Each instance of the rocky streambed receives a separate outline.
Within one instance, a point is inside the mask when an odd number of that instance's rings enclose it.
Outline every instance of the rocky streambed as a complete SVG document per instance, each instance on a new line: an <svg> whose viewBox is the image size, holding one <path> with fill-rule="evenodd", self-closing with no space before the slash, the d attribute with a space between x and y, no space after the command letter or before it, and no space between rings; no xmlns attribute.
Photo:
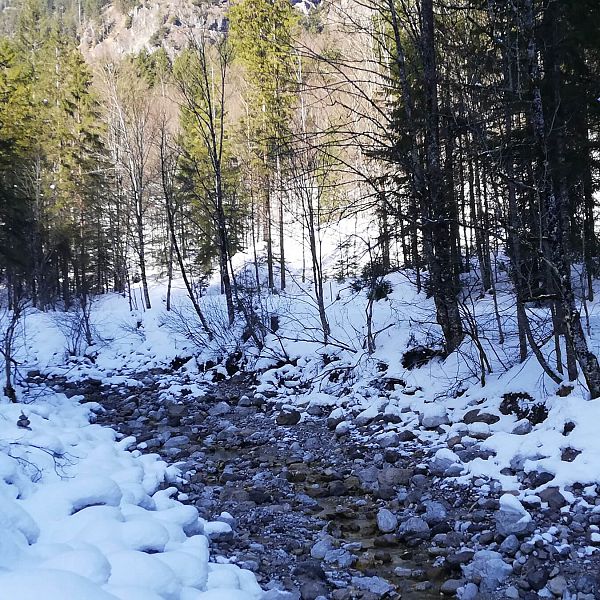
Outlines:
<svg viewBox="0 0 600 600"><path fill-rule="evenodd" d="M530 521L499 501L500 489L493 481L477 480L470 486L458 485L451 468L441 465L433 450L409 432L393 436L372 436L378 425L366 422L352 427L340 426L339 420L326 418L321 409L301 412L255 392L251 375L238 374L217 384L205 384L200 394L184 375L156 371L137 375L127 383L104 384L96 379L72 384L61 378L50 380L35 375L30 378L32 385L45 385L102 405L96 420L119 431L124 436L134 436L140 452L157 452L181 470L181 480L176 482L180 500L196 507L201 515L224 524L206 532L211 539L213 561L231 561L254 572L269 599L353 599L402 598L410 600L460 596L464 599L489 598L600 598L598 559L585 554L599 529L600 511L566 508L563 496L549 494L542 506L535 501L526 507L534 518Z"/></svg>

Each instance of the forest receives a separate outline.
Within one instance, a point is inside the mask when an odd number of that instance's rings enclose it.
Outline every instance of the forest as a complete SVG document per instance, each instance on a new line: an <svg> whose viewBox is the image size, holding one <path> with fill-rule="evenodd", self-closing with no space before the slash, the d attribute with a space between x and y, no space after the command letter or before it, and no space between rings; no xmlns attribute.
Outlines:
<svg viewBox="0 0 600 600"><path fill-rule="evenodd" d="M0 5L0 596L5 600L432 600L441 596L470 600L600 599L600 403L600 250L598 201L600 188L600 3L590 0L4 0Z"/></svg>
<svg viewBox="0 0 600 600"><path fill-rule="evenodd" d="M346 6L323 3L304 16L285 0L243 0L227 9L228 34L207 31L189 39L186 48L176 53L157 46L117 60L87 62L78 47L76 8L29 0L15 7L14 31L2 40L1 167L1 274L11 309L28 303L42 310L85 310L90 297L110 291L127 294L133 282L142 282L143 304L149 309L148 271L182 276L206 336L212 330L197 301L208 276L219 273L230 325L240 318L256 342L269 325L242 297L262 290L258 264L267 267L266 289L275 292L286 289L286 237L300 236L326 342L329 330L323 294L322 226L351 214L369 222L369 234L353 252L340 248L336 277L359 276L362 263L373 282L398 269L410 270L415 287L434 299L442 353L451 354L467 336L478 342L465 311L465 296L496 297L499 272L510 274L517 326L507 333L497 312L498 337L517 335L521 362L532 352L553 381L574 380L580 370L593 397L600 396L600 366L588 347L581 314L593 297L593 282L598 272L595 200L598 185L597 138L599 111L597 85L599 12L592 0L569 3L528 0L505 2L366 2ZM252 249L255 272L238 281L230 259L240 250ZM540 349L553 340L552 360Z"/></svg>

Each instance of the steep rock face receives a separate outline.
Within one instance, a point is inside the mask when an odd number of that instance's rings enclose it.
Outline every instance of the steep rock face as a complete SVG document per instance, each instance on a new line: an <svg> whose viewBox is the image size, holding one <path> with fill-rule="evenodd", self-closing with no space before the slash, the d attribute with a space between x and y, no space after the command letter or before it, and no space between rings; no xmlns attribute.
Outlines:
<svg viewBox="0 0 600 600"><path fill-rule="evenodd" d="M164 47L168 54L172 56L184 47L190 38L197 36L202 32L223 33L227 31L228 25L226 14L231 0L142 0L128 12L124 12L115 1L106 7L99 18L86 23L81 35L81 49L89 62L102 62L145 50L150 53L160 47ZM306 14L319 3L319 0L291 0L292 4L301 12Z"/></svg>
<svg viewBox="0 0 600 600"><path fill-rule="evenodd" d="M103 12L100 18L87 24L82 34L81 48L90 62L101 61L139 52L145 49L150 52L161 46L165 48L170 55L184 47L189 38L203 31L224 32L227 28L226 10L229 4L227 0L212 3L195 0L168 0L144 1L125 14L115 5L108 6Z"/></svg>

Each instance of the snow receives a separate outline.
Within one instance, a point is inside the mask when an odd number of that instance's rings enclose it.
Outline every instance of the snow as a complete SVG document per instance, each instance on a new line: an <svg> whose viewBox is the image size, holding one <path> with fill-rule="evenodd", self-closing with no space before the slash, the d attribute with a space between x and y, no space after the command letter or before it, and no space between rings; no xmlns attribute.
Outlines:
<svg viewBox="0 0 600 600"><path fill-rule="evenodd" d="M461 466L456 481L470 486L474 479L496 480L503 491L500 508L531 518L522 503L532 503L546 486L558 487L571 502L569 487L582 482L590 501L600 480L600 403L589 401L583 381L577 381L570 395L562 398L533 357L521 365L514 330L514 300L498 281L498 301L507 341L499 345L491 297L485 296L472 305L492 371L483 387L479 380L478 349L467 339L456 353L410 370L401 366L405 350L420 344L439 348L440 333L432 300L416 293L408 273L390 273L391 295L373 304L373 331L377 332L374 355L365 353L367 291L353 289L349 281L333 281L332 240L324 240L324 256L331 256L325 270L331 275L325 286L327 314L331 328L330 344L323 342L310 282L292 281L285 293L264 297L259 308L277 313L281 324L277 334L267 334L262 351L247 345L243 348L249 369L262 370L256 397L275 393L280 404L301 409L318 408L339 422L335 433L355 435L355 425L367 424L381 416L394 417L377 431L379 441L393 439L396 432L412 430L421 443L431 445L430 459ZM81 395L68 398L48 387L34 392L18 387L19 404L0 404L0 590L9 598L150 600L154 598L185 600L252 600L263 595L253 575L233 565L210 562L209 538L232 532L228 522L200 520L196 509L177 501L175 488L158 489L178 474L155 455L138 452L146 446L132 438L119 440L114 431L89 423L98 404L80 404ZM214 346L193 338L195 321L181 281L173 281L173 303L192 332L164 309L166 282L156 280L151 286L152 310L130 309L127 299L113 293L93 301L92 316L97 344L69 357L67 342L53 314L28 310L19 333L18 360L24 373L31 368L75 382L96 377L104 386L137 386L136 374L167 365L172 359L193 357L180 369L186 380L165 380L160 392L164 403L178 403L183 392L193 398L204 395L202 362L221 358L238 347L243 324L222 327ZM506 392L527 393L548 408L548 418L514 434L518 418L498 411ZM520 480L506 469L517 465L527 472L547 472L552 479L535 490L523 489ZM457 435L466 448L474 444L487 453L465 462L445 444ZM201 302L217 320L225 312L215 281ZM600 302L589 303L592 351L600 350ZM500 417L494 424L462 422L464 415L475 408ZM22 411L30 421L30 429L16 427ZM561 460L566 447L576 451L572 461ZM248 256L234 256L234 266L240 270ZM292 270L294 257L293 247L287 255ZM386 379L402 381L387 387Z"/></svg>
<svg viewBox="0 0 600 600"><path fill-rule="evenodd" d="M209 542L204 532L232 530L227 523L200 520L195 507L183 505L173 498L177 488L158 489L160 484L173 476L173 470L156 455L144 455L126 450L136 442L132 438L119 440L112 430L90 423L91 405L79 405L77 399L48 390L44 394L21 405L1 404L0 409L0 587L5 598L57 600L128 600L143 599L182 600L206 597L208 589L224 598L258 599L263 595L253 575L233 565L217 569L209 565ZM19 429L15 424L22 410L30 420L30 430Z"/></svg>
<svg viewBox="0 0 600 600"><path fill-rule="evenodd" d="M531 516L525 509L519 500L514 495L510 494L504 494L499 498L500 509L510 512L514 512L520 514L523 520L528 522L531 520Z"/></svg>

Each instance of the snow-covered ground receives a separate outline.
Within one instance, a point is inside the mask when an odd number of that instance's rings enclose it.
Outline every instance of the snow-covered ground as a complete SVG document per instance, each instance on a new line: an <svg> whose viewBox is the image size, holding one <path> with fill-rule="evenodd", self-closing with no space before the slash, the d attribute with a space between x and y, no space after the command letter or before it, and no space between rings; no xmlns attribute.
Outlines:
<svg viewBox="0 0 600 600"><path fill-rule="evenodd" d="M408 348L439 345L440 336L431 300L416 292L408 273L390 274L391 294L372 304L376 351L369 356L365 345L367 290L330 277L325 284L327 311L332 336L324 346L312 287L294 270L285 293L255 299L254 309L279 315L279 330L266 336L262 351L240 341L243 324L229 329L224 318L224 306L216 285L211 286L201 305L218 332L213 343L203 339L180 280L174 282L173 313L165 312L166 283L155 280L151 290L153 309L141 310L139 290L133 311L127 299L113 294L95 300L92 311L94 346L73 345L73 322L62 315L29 310L21 322L16 341L20 375L32 369L74 380L96 378L109 385L135 384L134 374L167 365L176 357L195 357L186 366L188 374L201 382L203 361L224 359L231 351L242 350L245 368L261 371L258 393L274 395L299 409L320 404L349 432L383 414L394 415L377 435L392 439L408 429L436 451L434 460L464 483L477 479L483 491L493 485L532 503L545 487L557 487L568 502L593 503L600 478L599 402L589 401L582 381L564 398L533 359L518 364L512 298L499 287L499 313L506 341L500 345L492 298L475 298L464 303L465 316L475 322L491 370L482 386L479 349L468 337L458 352L443 360L435 358L416 368L403 368L401 359ZM151 600L155 598L189 600L260 598L262 593L253 575L232 565L210 563L207 533L226 524L206 524L196 513L173 498L173 489L159 489L160 484L178 475L156 456L139 454L131 439L118 440L114 431L89 423L95 407L51 390L34 394L24 385L17 386L19 404L0 403L0 588L5 598ZM536 424L499 409L508 392L526 394L546 408L549 416ZM600 351L600 303L588 305L592 351ZM526 489L517 471L549 473L551 477L535 490ZM456 451L476 444L489 454L462 461ZM576 499L570 490L575 482L582 484L585 492Z"/></svg>

